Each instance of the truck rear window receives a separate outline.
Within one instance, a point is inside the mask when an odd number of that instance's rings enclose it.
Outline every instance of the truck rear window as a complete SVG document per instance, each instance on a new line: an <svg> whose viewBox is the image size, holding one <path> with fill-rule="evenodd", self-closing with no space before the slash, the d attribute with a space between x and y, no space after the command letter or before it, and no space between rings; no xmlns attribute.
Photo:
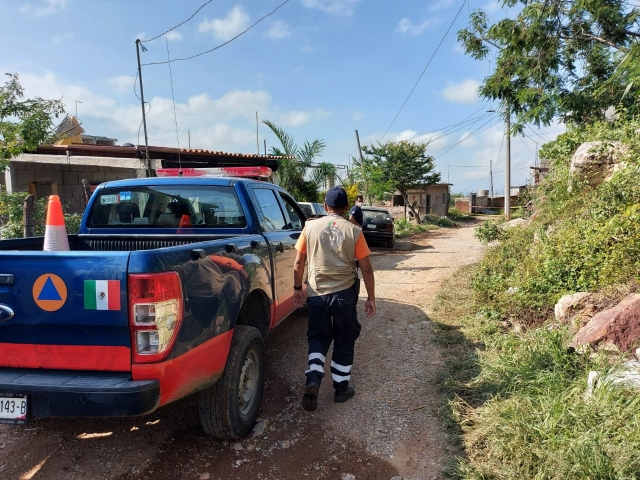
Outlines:
<svg viewBox="0 0 640 480"><path fill-rule="evenodd" d="M100 190L91 210L87 223L88 227L99 228L111 227L124 228L130 227L167 228L175 228L188 226L192 228L241 228L246 226L246 220L235 191L232 187L214 186L142 186L134 188L128 187L120 189L106 188Z"/></svg>

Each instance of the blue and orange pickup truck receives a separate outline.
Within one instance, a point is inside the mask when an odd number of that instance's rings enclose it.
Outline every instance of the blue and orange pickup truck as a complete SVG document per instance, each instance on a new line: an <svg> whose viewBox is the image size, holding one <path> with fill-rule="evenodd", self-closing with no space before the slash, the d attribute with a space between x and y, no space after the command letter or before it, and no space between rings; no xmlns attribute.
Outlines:
<svg viewBox="0 0 640 480"><path fill-rule="evenodd" d="M239 178L181 177L131 179L104 183L95 190L84 213L79 234L68 236L70 251L56 252L43 251L43 237L0 241L0 423L22 424L34 417L109 417L145 415L168 403L198 392L200 420L206 433L218 438L241 438L252 428L262 397L265 372L264 339L293 310L293 280L294 246L306 219L303 212L287 192L270 183Z"/></svg>

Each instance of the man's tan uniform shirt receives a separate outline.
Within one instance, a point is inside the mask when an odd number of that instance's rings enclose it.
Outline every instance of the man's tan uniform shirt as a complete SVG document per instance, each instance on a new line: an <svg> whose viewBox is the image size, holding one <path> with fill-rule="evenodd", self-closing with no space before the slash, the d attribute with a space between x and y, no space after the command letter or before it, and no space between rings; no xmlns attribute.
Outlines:
<svg viewBox="0 0 640 480"><path fill-rule="evenodd" d="M362 229L340 216L329 215L318 219L307 222L295 246L296 250L307 255L307 292L309 296L325 295L347 289L353 285L356 278L356 259L362 259L371 253L362 234Z"/></svg>

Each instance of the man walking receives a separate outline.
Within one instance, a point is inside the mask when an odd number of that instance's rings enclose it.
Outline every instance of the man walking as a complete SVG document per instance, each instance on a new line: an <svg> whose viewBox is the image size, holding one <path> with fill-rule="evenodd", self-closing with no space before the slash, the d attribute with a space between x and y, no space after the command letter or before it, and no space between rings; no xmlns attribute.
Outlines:
<svg viewBox="0 0 640 480"><path fill-rule="evenodd" d="M368 318L376 314L374 275L369 257L370 252L360 228L344 218L348 208L347 194L342 187L333 187L326 192L325 205L328 216L307 223L296 244L297 254L294 269L294 304L300 308L307 302L309 312L308 323L308 368L305 373L307 378L302 407L311 412L317 408L317 398L324 371L326 356L333 340L334 347L330 366L335 392L334 401L340 403L352 398L356 391L350 382L355 343L360 333L361 326L358 321L356 308L359 290L355 260L359 262L368 296L365 305L365 312ZM307 292L301 290L305 264L307 268Z"/></svg>
<svg viewBox="0 0 640 480"><path fill-rule="evenodd" d="M355 204L350 211L349 216L349 221L358 226L363 227L363 213L361 209L364 200L362 195L357 195L356 197Z"/></svg>

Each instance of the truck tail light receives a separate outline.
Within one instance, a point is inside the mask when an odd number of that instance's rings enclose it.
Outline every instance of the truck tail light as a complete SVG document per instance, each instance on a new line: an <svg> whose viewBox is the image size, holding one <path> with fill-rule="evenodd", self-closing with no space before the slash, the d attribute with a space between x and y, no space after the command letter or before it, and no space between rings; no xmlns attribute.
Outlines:
<svg viewBox="0 0 640 480"><path fill-rule="evenodd" d="M183 309L183 298L180 278L178 272L165 272L149 274L130 274L128 278L130 323L134 363L146 363L164 360L169 354L175 342L182 321Z"/></svg>

